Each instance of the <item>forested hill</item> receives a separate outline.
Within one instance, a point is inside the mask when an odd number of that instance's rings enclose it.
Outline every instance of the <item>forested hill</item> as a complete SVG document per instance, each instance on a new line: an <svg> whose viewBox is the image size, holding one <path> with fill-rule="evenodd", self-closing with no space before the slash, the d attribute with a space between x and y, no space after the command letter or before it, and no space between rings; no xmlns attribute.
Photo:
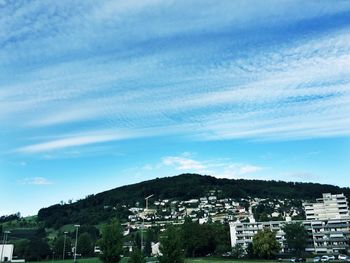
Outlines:
<svg viewBox="0 0 350 263"><path fill-rule="evenodd" d="M197 198L208 195L208 191L215 190L219 197L244 198L249 197L272 198L282 199L286 198L302 200L312 200L321 197L322 193L343 193L350 198L350 188L341 188L336 186L311 183L295 183L291 182L235 179L220 179L210 176L204 176L196 174L182 174L172 177L160 178L126 186L120 187L91 196L71 204L59 204L46 208L41 209L38 214L38 219L46 224L47 227L52 227L57 228L63 225L73 223L86 223L95 225L105 221L114 216L119 216L122 220L126 218L128 214L128 206L134 206L137 201L143 203L146 196L154 194L153 200L164 199L168 199L185 200L193 198Z"/></svg>

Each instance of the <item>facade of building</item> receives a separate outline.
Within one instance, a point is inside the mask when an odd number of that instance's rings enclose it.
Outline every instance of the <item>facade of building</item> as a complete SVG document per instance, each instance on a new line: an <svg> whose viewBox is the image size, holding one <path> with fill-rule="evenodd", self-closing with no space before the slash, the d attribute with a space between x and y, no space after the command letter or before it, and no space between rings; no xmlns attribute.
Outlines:
<svg viewBox="0 0 350 263"><path fill-rule="evenodd" d="M347 198L342 194L337 194L333 195L329 193L325 193L322 198L316 199L316 203L305 203L303 204L305 211L307 221L308 220L323 220L334 219L349 218L349 212Z"/></svg>
<svg viewBox="0 0 350 263"><path fill-rule="evenodd" d="M285 233L281 230L286 221L281 221L259 222L243 222L238 221L230 223L230 230L231 246L233 247L237 245L241 245L245 250L251 242L252 243L254 235L258 233L258 231L268 228L276 232L276 240L280 243L282 248L284 247L285 238L284 237Z"/></svg>
<svg viewBox="0 0 350 263"><path fill-rule="evenodd" d="M344 219L316 220L294 221L292 222L302 222L308 233L308 242L306 250L308 252L319 254L331 254L350 253L350 218ZM282 229L284 225L289 223L285 221L255 222L243 222L237 221L230 223L231 246L233 247L238 244L245 248L253 241L253 236L261 229L268 228L276 232L276 239L281 244L282 252L285 252L286 248L286 243L285 234Z"/></svg>
<svg viewBox="0 0 350 263"><path fill-rule="evenodd" d="M308 234L308 242L305 251L317 254L331 254L350 253L350 219L347 198L342 194L337 194L333 195L329 193L324 193L322 198L316 199L316 203L303 203L305 210L306 220L293 222L301 222L304 226ZM253 236L260 230L268 228L275 232L277 241L281 244L282 252L287 250L284 230L282 230L284 225L291 221L288 216L285 221L255 222L254 218L250 218L250 222L242 222L238 221L230 223L230 228L231 244L233 248L237 244L245 248L253 241Z"/></svg>
<svg viewBox="0 0 350 263"><path fill-rule="evenodd" d="M0 244L0 262L8 262L12 261L13 253L14 249L14 245L12 244Z"/></svg>

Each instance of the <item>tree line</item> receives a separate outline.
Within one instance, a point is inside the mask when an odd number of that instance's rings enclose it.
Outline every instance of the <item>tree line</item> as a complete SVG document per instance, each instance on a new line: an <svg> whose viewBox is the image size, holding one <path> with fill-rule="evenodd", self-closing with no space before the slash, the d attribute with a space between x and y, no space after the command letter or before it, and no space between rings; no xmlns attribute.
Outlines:
<svg viewBox="0 0 350 263"><path fill-rule="evenodd" d="M245 249L239 245L231 248L228 235L225 226L213 224L206 224L200 225L187 218L184 224L179 226L172 225L167 227L166 231L160 236L161 250L162 255L158 257L161 263L175 262L173 263L184 263L185 257L199 257L211 255L220 255L224 252L230 251L230 256L234 258L263 259L274 259L280 253L282 248L280 243L276 239L276 233L268 228L261 230L254 236L251 244ZM307 244L307 233L301 222L292 222L284 225L283 230L286 234L286 245L283 250L301 258ZM145 263L145 254L141 253L137 247L130 256L129 263ZM106 254L102 258L105 263L112 263L113 261L106 260ZM107 257L115 262L121 257ZM109 252L113 254L113 250L121 252L121 247L118 249L110 249ZM101 247L106 250L109 242L105 240L106 246ZM121 244L115 240L110 244ZM113 239L110 234L108 239ZM117 229L116 224L113 228ZM113 232L110 228L109 233ZM114 237L118 236L115 233Z"/></svg>
<svg viewBox="0 0 350 263"><path fill-rule="evenodd" d="M141 243L140 230L136 231L125 237L123 235L123 229L119 221L115 219L104 225L100 232L96 227L89 225L82 225L80 228L80 234L78 237L78 246L77 253L84 257L88 257L95 256L94 247L98 245L103 253L99 255L101 259L104 263L114 263L119 261L122 255L129 257L129 263L145 262L145 257L152 255L151 243L161 242L160 250L162 254L159 258L160 262L177 262L183 262L184 258L189 257L201 257L211 255L220 256L228 253L232 258L248 258L271 259L277 256L280 252L282 248L276 239L276 233L268 229L261 230L253 237L253 241L246 249L238 245L231 249L229 226L217 223L212 223L200 224L191 220L188 216L183 225L168 225L163 233L159 228L150 228L144 231L143 243ZM62 232L53 240L48 240L46 231L44 227L40 227L32 238L28 239L15 240L15 255L20 258L24 258L28 261L36 261L45 260L53 258L58 259L67 259L73 257L72 247L74 246L75 238L74 231L66 233ZM286 246L284 250L298 256L302 254L305 249L307 242L307 234L302 224L298 222L292 222L285 225L283 230L286 234ZM131 244L134 250L130 253L125 244ZM143 249L141 253L141 246Z"/></svg>

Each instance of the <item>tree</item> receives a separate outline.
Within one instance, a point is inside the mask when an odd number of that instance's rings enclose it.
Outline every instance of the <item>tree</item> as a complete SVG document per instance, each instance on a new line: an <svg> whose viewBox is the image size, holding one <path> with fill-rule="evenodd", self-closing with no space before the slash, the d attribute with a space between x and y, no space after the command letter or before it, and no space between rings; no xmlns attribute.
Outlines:
<svg viewBox="0 0 350 263"><path fill-rule="evenodd" d="M287 247L294 252L299 256L301 256L302 252L306 250L305 249L307 245L307 241L308 235L306 230L301 222L293 222L286 224L282 229L285 233Z"/></svg>
<svg viewBox="0 0 350 263"><path fill-rule="evenodd" d="M232 248L232 257L236 259L238 259L242 258L244 254L244 250L242 246L243 245L237 244Z"/></svg>
<svg viewBox="0 0 350 263"><path fill-rule="evenodd" d="M170 263L168 262L177 263L184 263L184 253L182 247L182 242L181 235L178 230L175 226L170 226L165 232L164 236L161 239L161 244L160 253L161 251L162 255L160 258L160 263Z"/></svg>
<svg viewBox="0 0 350 263"><path fill-rule="evenodd" d="M54 251L58 257L62 257L64 248L64 241L65 237L64 236L60 236L55 240L54 244L54 248L53 246ZM66 236L65 249L65 257L70 250L71 252L72 245L71 238L68 236Z"/></svg>
<svg viewBox="0 0 350 263"><path fill-rule="evenodd" d="M212 235L213 240L213 244L215 248L215 254L219 254L220 255L231 250L230 232L228 224L215 223L208 226L210 226L210 232Z"/></svg>
<svg viewBox="0 0 350 263"><path fill-rule="evenodd" d="M96 241L99 237L99 231L96 227L92 225L85 224L81 226L79 230L80 233L88 233L92 239L93 243L97 242Z"/></svg>
<svg viewBox="0 0 350 263"><path fill-rule="evenodd" d="M246 258L250 259L254 259L256 256L254 252L253 244L251 243L249 243L247 247L245 253L246 251Z"/></svg>
<svg viewBox="0 0 350 263"><path fill-rule="evenodd" d="M26 254L26 252L28 249L30 241L27 239L21 239L19 240L14 242L14 255L19 258L25 258Z"/></svg>
<svg viewBox="0 0 350 263"><path fill-rule="evenodd" d="M259 258L270 259L274 257L280 250L280 245L277 241L275 232L271 231L271 230L266 228L266 229L259 231L258 232L253 238L253 246L254 254L256 254Z"/></svg>
<svg viewBox="0 0 350 263"><path fill-rule="evenodd" d="M141 247L141 235L140 231L137 231L134 237L134 242L135 240L136 247Z"/></svg>
<svg viewBox="0 0 350 263"><path fill-rule="evenodd" d="M104 226L102 233L101 245L101 249L103 253L100 256L101 260L105 263L115 263L119 261L121 257L123 243L122 238L122 230L119 222L115 219L113 219L110 223Z"/></svg>
<svg viewBox="0 0 350 263"><path fill-rule="evenodd" d="M30 240L26 248L25 255L25 259L28 261L38 261L49 258L51 255L51 251L49 246L47 242L43 239L37 238L33 238L35 239Z"/></svg>
<svg viewBox="0 0 350 263"><path fill-rule="evenodd" d="M78 239L78 247L77 251L84 257L87 257L93 255L94 249L94 244L90 234L88 233L84 233L80 235Z"/></svg>
<svg viewBox="0 0 350 263"><path fill-rule="evenodd" d="M147 231L146 236L145 246L144 251L145 255L150 256L152 252L152 242L156 243L158 241L158 237L155 229L151 228L150 227Z"/></svg>
<svg viewBox="0 0 350 263"><path fill-rule="evenodd" d="M130 258L129 257L128 263L145 263L146 261L143 255L142 254L141 250L137 247L136 246L133 250L133 251Z"/></svg>
<svg viewBox="0 0 350 263"><path fill-rule="evenodd" d="M182 232L183 236L182 237L185 250L186 256L190 257L194 257L196 253L196 251L199 246L200 241L199 238L198 234L200 233L199 228L199 224L192 222L192 220L190 217L186 217L185 220L184 224L182 226Z"/></svg>

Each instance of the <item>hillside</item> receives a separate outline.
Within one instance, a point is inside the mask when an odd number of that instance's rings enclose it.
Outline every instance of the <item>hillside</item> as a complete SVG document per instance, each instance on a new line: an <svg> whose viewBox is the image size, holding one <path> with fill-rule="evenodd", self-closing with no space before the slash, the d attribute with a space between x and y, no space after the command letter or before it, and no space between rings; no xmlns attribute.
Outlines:
<svg viewBox="0 0 350 263"><path fill-rule="evenodd" d="M196 174L183 174L172 177L160 178L126 186L120 187L91 196L71 204L57 204L50 207L41 209L38 214L38 220L43 223L48 227L58 228L64 225L74 223L82 223L86 224L97 225L107 220L112 217L117 216L124 222L129 214L129 206L135 206L136 202L144 203L144 197L154 193L153 200L166 199L187 200L193 198L197 198L208 195L208 191L215 190L217 195L223 198L228 197L236 199L251 197L302 200L312 200L321 197L322 193L343 193L350 198L350 188L341 188L336 186L311 183L298 183L277 181L221 179L209 176L204 176Z"/></svg>

